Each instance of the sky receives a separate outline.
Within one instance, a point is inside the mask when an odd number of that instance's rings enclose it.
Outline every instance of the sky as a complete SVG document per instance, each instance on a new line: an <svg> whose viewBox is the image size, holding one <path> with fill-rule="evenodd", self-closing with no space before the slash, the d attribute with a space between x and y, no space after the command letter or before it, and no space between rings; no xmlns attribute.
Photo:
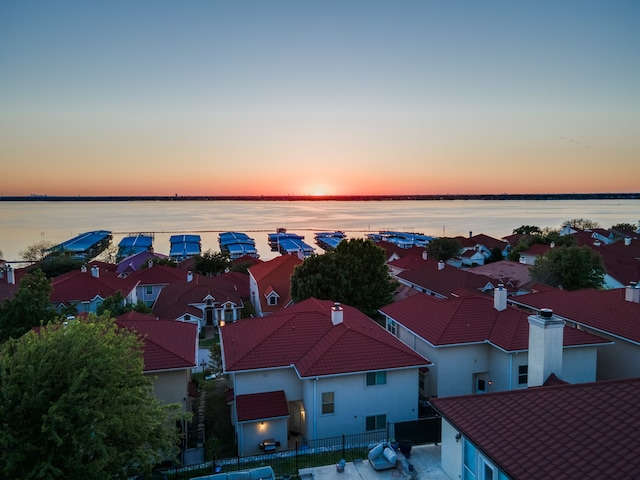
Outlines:
<svg viewBox="0 0 640 480"><path fill-rule="evenodd" d="M0 0L0 195L357 195L640 192L640 2L633 0L441 1L381 0L154 0L100 1Z"/></svg>

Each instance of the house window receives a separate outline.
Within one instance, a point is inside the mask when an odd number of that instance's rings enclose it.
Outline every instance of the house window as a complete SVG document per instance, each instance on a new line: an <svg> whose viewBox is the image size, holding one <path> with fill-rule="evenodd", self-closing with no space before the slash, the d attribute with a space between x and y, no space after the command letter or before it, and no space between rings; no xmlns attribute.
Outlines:
<svg viewBox="0 0 640 480"><path fill-rule="evenodd" d="M498 475L497 468L492 464L482 455L478 455L479 467L478 476L478 480L498 480Z"/></svg>
<svg viewBox="0 0 640 480"><path fill-rule="evenodd" d="M369 416L366 417L366 431L385 430L387 422L386 417L386 413L381 415Z"/></svg>
<svg viewBox="0 0 640 480"><path fill-rule="evenodd" d="M270 306L276 306L278 302L277 300L277 296L275 295L271 295L267 297L269 307Z"/></svg>
<svg viewBox="0 0 640 480"><path fill-rule="evenodd" d="M386 371L380 371L376 372L368 372L366 375L366 386L382 385L386 384Z"/></svg>
<svg viewBox="0 0 640 480"><path fill-rule="evenodd" d="M520 365L518 368L518 385L526 385L528 381L528 365Z"/></svg>
<svg viewBox="0 0 640 480"><path fill-rule="evenodd" d="M395 336L397 336L397 325L395 321L390 319L387 322L387 330Z"/></svg>
<svg viewBox="0 0 640 480"><path fill-rule="evenodd" d="M152 295L153 293L153 286L149 285L147 286L146 287L146 295Z"/></svg>
<svg viewBox="0 0 640 480"><path fill-rule="evenodd" d="M322 392L322 414L334 414L334 392Z"/></svg>

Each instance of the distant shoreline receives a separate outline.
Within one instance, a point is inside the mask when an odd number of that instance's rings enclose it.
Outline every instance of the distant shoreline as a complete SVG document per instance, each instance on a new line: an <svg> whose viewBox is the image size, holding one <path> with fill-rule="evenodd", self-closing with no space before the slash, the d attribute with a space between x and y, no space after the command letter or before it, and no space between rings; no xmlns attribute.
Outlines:
<svg viewBox="0 0 640 480"><path fill-rule="evenodd" d="M0 201L19 202L39 202L106 201L110 202L123 201L398 201L413 200L428 201L451 200L579 200L635 200L640 199L640 192L638 193L573 193L551 194L459 194L429 195L330 195L322 196L300 195L271 195L249 196L144 196L56 196L40 195L18 196L0 196Z"/></svg>

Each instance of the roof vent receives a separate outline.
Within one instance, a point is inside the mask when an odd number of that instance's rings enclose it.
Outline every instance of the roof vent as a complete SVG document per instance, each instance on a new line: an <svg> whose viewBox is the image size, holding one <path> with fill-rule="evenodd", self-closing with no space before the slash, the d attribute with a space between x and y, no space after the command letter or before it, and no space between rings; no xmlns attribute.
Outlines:
<svg viewBox="0 0 640 480"><path fill-rule="evenodd" d="M539 315L544 318L551 318L553 315L553 310L548 308L544 308L540 310Z"/></svg>
<svg viewBox="0 0 640 480"><path fill-rule="evenodd" d="M438 270L443 270L445 268L445 264L441 259L438 263Z"/></svg>
<svg viewBox="0 0 640 480"><path fill-rule="evenodd" d="M334 326L342 323L343 321L343 309L340 304L341 303L336 302L331 308L331 319L332 323Z"/></svg>

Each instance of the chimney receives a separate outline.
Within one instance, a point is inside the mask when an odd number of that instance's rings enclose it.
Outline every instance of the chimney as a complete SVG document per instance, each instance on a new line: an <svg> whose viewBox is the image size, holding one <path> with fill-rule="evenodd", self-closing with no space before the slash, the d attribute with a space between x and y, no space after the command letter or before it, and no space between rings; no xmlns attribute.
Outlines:
<svg viewBox="0 0 640 480"><path fill-rule="evenodd" d="M562 371L563 339L564 321L554 314L551 309L541 309L537 315L528 316L529 328L528 369L528 387L542 386L552 372L560 378Z"/></svg>
<svg viewBox="0 0 640 480"><path fill-rule="evenodd" d="M494 308L498 311L504 311L507 307L507 292L502 283L500 283L497 288L494 289Z"/></svg>
<svg viewBox="0 0 640 480"><path fill-rule="evenodd" d="M93 265L91 268L91 275L95 278L99 278L99 268L97 265Z"/></svg>
<svg viewBox="0 0 640 480"><path fill-rule="evenodd" d="M85 273L87 272L87 268L86 265L82 265L81 268L81 273Z"/></svg>
<svg viewBox="0 0 640 480"><path fill-rule="evenodd" d="M147 267L150 268L154 267L153 266L153 261L152 259L148 259L147 263Z"/></svg>
<svg viewBox="0 0 640 480"><path fill-rule="evenodd" d="M438 263L438 270L443 270L445 268L445 264L441 259Z"/></svg>
<svg viewBox="0 0 640 480"><path fill-rule="evenodd" d="M428 254L426 250L427 249L423 250L422 255L422 260L426 261L428 258Z"/></svg>
<svg viewBox="0 0 640 480"><path fill-rule="evenodd" d="M551 249L555 248L555 243L553 240L550 244L550 248L553 248Z"/></svg>
<svg viewBox="0 0 640 480"><path fill-rule="evenodd" d="M188 271L187 274L187 282L191 282L193 279L193 273L192 271Z"/></svg>
<svg viewBox="0 0 640 480"><path fill-rule="evenodd" d="M624 240L624 244L625 246L629 246L631 243L631 239L628 235Z"/></svg>
<svg viewBox="0 0 640 480"><path fill-rule="evenodd" d="M472 231L469 231L469 238L472 238L473 234L472 235Z"/></svg>
<svg viewBox="0 0 640 480"><path fill-rule="evenodd" d="M636 283L637 282L630 282L630 285L625 287L625 300L631 302L636 303L640 303L640 289Z"/></svg>
<svg viewBox="0 0 640 480"><path fill-rule="evenodd" d="M15 284L15 273L11 266L12 265L7 265L6 271L7 277L7 283L13 285Z"/></svg>
<svg viewBox="0 0 640 480"><path fill-rule="evenodd" d="M297 255L300 260L304 260L304 253L302 249L303 248L299 248L297 254Z"/></svg>
<svg viewBox="0 0 640 480"><path fill-rule="evenodd" d="M332 323L334 326L342 323L343 321L343 309L340 304L341 303L336 302L331 308L331 319Z"/></svg>

